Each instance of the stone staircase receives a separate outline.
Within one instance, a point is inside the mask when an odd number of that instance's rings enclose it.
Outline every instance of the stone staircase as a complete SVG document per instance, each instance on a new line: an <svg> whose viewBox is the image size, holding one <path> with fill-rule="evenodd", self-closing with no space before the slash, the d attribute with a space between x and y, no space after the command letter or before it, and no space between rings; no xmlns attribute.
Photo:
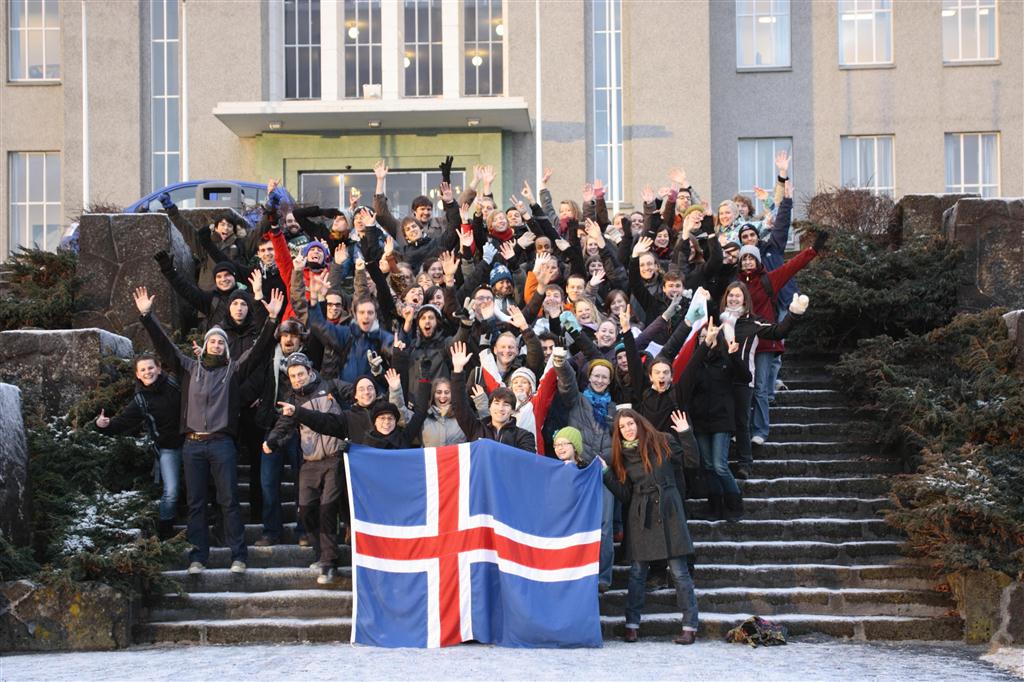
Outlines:
<svg viewBox="0 0 1024 682"><path fill-rule="evenodd" d="M889 476L901 470L897 461L872 456L872 446L860 441L864 424L855 420L818 358L788 357L782 373L789 390L777 394L770 442L756 449L751 479L741 483L745 496L745 517L741 522L708 521L704 501L686 500L690 528L698 558L695 576L703 637L720 637L748 615L758 614L786 624L792 635L814 634L871 639L956 640L962 638L962 621L953 614L950 595L937 591L931 570L900 555L901 535L882 521ZM249 547L249 571L241 576L230 574L228 549L213 548L208 570L196 577L185 575L186 556L167 575L181 584L182 595L166 594L147 606L147 620L135 630L137 642L245 643L260 642L348 641L351 625L352 592L349 576L327 589L316 585L312 550L292 543L267 548ZM673 589L648 591L642 636L675 634L680 623ZM607 638L622 633L628 566L616 564L612 588L600 598L602 625ZM284 491L286 522L295 518L294 488L288 483ZM247 543L259 537L260 525L249 520L248 504L243 504ZM294 543L293 526L288 524L283 542ZM240 467L242 481L248 476L247 467ZM248 499L244 482L239 497Z"/></svg>

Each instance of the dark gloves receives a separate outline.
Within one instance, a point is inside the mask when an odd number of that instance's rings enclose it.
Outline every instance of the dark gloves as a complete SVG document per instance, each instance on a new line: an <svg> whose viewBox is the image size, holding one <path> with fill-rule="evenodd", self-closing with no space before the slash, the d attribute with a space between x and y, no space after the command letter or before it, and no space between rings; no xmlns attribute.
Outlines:
<svg viewBox="0 0 1024 682"><path fill-rule="evenodd" d="M829 232L825 231L818 232L815 240L813 244L813 248L817 251L821 251L825 245L829 237Z"/></svg>
<svg viewBox="0 0 1024 682"><path fill-rule="evenodd" d="M333 220L334 219L344 214L337 209L333 208L328 208L321 211L321 216L328 218Z"/></svg>
<svg viewBox="0 0 1024 682"><path fill-rule="evenodd" d="M158 196L158 200L163 208L166 210L169 210L176 207L170 196L168 192L163 192Z"/></svg>
<svg viewBox="0 0 1024 682"><path fill-rule="evenodd" d="M166 251L160 251L154 255L154 259L159 265L162 272L170 272L174 271L174 261L170 254Z"/></svg>
<svg viewBox="0 0 1024 682"><path fill-rule="evenodd" d="M451 173L454 160L452 156L447 156L445 159L439 166L442 176L442 181L451 184Z"/></svg>
<svg viewBox="0 0 1024 682"><path fill-rule="evenodd" d="M287 197L284 190L277 186L268 196L268 206L271 208L276 210Z"/></svg>

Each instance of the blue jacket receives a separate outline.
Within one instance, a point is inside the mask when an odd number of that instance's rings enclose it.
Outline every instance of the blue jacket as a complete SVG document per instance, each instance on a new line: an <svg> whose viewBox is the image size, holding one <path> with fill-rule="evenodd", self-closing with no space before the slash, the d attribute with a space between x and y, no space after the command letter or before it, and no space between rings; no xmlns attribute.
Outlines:
<svg viewBox="0 0 1024 682"><path fill-rule="evenodd" d="M785 251L792 219L793 198L783 198L778 207L776 218L769 237L759 243L763 264L766 271L772 271L782 266L785 262ZM786 311L794 295L800 292L796 279L792 278L779 291L775 292L777 299L776 309L782 319L781 311Z"/></svg>
<svg viewBox="0 0 1024 682"><path fill-rule="evenodd" d="M355 383L360 376L370 374L371 369L367 356L367 351L372 350L377 353L390 349L393 343L393 335L387 331L381 330L376 323L370 332L363 332L355 321L342 325L332 325L327 322L319 306L311 306L309 314L310 325L315 336L326 346L336 349L342 362L339 377L344 382Z"/></svg>

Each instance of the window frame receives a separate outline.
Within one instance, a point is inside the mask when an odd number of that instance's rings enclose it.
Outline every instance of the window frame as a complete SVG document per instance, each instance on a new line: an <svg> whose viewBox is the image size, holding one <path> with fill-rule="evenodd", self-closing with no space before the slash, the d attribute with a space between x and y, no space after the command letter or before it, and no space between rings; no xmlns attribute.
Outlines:
<svg viewBox="0 0 1024 682"><path fill-rule="evenodd" d="M590 42L592 67L591 72L590 112L592 116L592 127L589 154L591 161L591 178L599 178L604 182L607 194L606 200L615 204L623 201L624 154L622 114L623 95L622 78L622 0L596 0L591 3L588 36ZM602 117L607 135L600 140L598 134L598 116ZM603 43L604 63L597 59L599 41ZM604 167L599 169L598 156L603 150L605 157ZM605 95L605 108L599 109L598 102L601 94ZM598 28L599 11L603 16L603 28ZM601 73L604 85L598 85Z"/></svg>
<svg viewBox="0 0 1024 682"><path fill-rule="evenodd" d="M8 219L7 232L9 240L8 251L12 252L22 246L30 247L37 246L45 250L55 250L58 246L65 230L62 198L63 186L63 160L60 151L45 150L47 151L8 151L7 173ZM31 201L31 174L29 167L30 157L43 157L43 194L42 201ZM32 206L42 206L43 214L43 245L30 240ZM57 186L54 190L57 196L55 200L50 198L48 178L49 174L48 163L54 159L57 163ZM50 224L50 211L56 211L55 222L59 227L55 243L51 245L47 244L48 238L46 226ZM20 226L22 234L14 234L16 211L24 206L25 224ZM18 170L23 170L22 183L24 190L24 201L15 195L15 179L18 175ZM18 164L19 158L24 158L23 164Z"/></svg>
<svg viewBox="0 0 1024 682"><path fill-rule="evenodd" d="M844 187L869 190L873 195L878 196L883 194L890 197L894 197L896 184L895 175L895 134L870 134L868 135L846 135L840 136L840 185ZM863 178L860 178L860 142L864 140L872 140L874 152L874 171L873 178L877 180L879 174L878 169L879 158L878 149L878 142L883 139L890 140L890 159L892 166L889 170L889 176L892 181L892 186L880 186L875 180L869 185L863 184ZM843 177L843 140L851 140L855 142L856 164L858 178L856 184L848 184Z"/></svg>
<svg viewBox="0 0 1024 682"><path fill-rule="evenodd" d="M407 14L411 11L414 13L413 24L416 35L410 36L403 30L402 42L403 54L401 75L403 98L419 98L442 97L444 90L444 40L443 29L445 8L442 0L402 0L402 26L407 28L409 21ZM419 64L419 52L420 48L426 48L427 66L428 92L420 93L420 80L417 68ZM420 40L419 30L422 19L421 14L426 14L428 33L427 40ZM409 69L414 69L413 78L417 85L415 93L410 95L408 85ZM438 24L434 24L433 15L436 7ZM438 73L435 83L435 67ZM437 40L432 40L436 31ZM437 62L435 66L435 50Z"/></svg>
<svg viewBox="0 0 1024 682"><path fill-rule="evenodd" d="M286 101L304 101L321 99L322 47L323 42L320 0L282 0L281 18L282 22L281 32L283 65L282 99ZM300 41L299 35L300 19L300 6L305 7L307 35L305 42ZM288 40L288 3L294 3L294 18L293 43ZM288 93L290 78L295 78L295 94L289 97ZM294 53L294 73L289 73L288 60L290 53ZM301 96L303 78L308 89L308 96ZM306 65L302 64L301 55L306 51ZM317 42L313 41L314 27L319 38ZM314 21L314 5L317 19ZM313 59L314 50L318 59ZM314 62L319 67L314 70Z"/></svg>
<svg viewBox="0 0 1024 682"><path fill-rule="evenodd" d="M299 189L298 202L309 202L305 195L303 185L305 178L317 176L338 178L338 206L348 208L348 193L352 184L348 178L360 178L365 180L364 186L373 186L376 182L376 177L372 170L315 170L298 171ZM435 214L443 210L437 184L432 185L428 180L429 175L441 175L436 168L430 168L390 170L388 174L389 178L393 176L406 178L412 175L419 175L421 179L420 194L427 196L434 201ZM452 188L456 200L465 186L467 169L452 169ZM388 198L390 211L399 220L410 212L394 201L394 197L388 194L387 184L385 187L385 194ZM371 205L372 191L362 193L361 205Z"/></svg>
<svg viewBox="0 0 1024 682"><path fill-rule="evenodd" d="M506 95L507 83L507 24L507 0L463 0L460 9L460 70L462 74L461 93L463 97L502 97ZM469 28L466 16L472 3L476 17L482 5L487 6L491 24L498 18L502 30L496 40L489 35L481 40L479 33L479 19L474 22L476 28L473 41L466 34ZM486 46L488 57L488 92L481 92L479 76L476 80L476 92L469 92L470 80L468 76L469 68L475 68L478 74L484 63L477 65L472 64L472 59L480 55L470 56L471 52L481 52L481 46ZM501 46L501 62L495 70L493 45ZM501 87L495 91L494 84L495 74L501 77ZM492 10L496 4L499 8L497 14Z"/></svg>
<svg viewBox="0 0 1024 682"><path fill-rule="evenodd" d="M150 155L151 191L179 182L182 178L181 159L182 154L181 123L182 112L181 107L181 46L179 0L151 0L149 4L150 14L149 40L150 46ZM167 56L173 48L176 53L177 73L173 74L175 94L169 94L169 74ZM177 101L177 115L173 125L178 142L176 149L172 150L169 142L172 129L171 118L168 114L171 100ZM157 80L154 76L158 50L162 50L162 92L157 92ZM169 38L167 18L172 5L177 18L175 36ZM157 115L159 101L163 114L162 144L158 144ZM156 11L162 12L160 37L154 35L158 25L153 16ZM173 177L169 174L171 157L177 157L177 172ZM159 163L162 169L161 173L156 172Z"/></svg>
<svg viewBox="0 0 1024 682"><path fill-rule="evenodd" d="M737 72L784 71L792 69L792 6L790 0L762 0L770 3L768 14L758 12L755 0L735 0L734 4L735 58ZM785 17L786 25L786 54L787 58L784 64L779 63L765 64L741 64L741 57L742 51L740 26L743 21L749 21L752 25L756 42L758 26L762 24L777 24L781 17ZM749 13L741 10L741 5L750 7ZM776 5L786 7L784 12L776 10ZM773 43L774 52L779 52ZM763 21L766 17L770 21Z"/></svg>
<svg viewBox="0 0 1024 682"><path fill-rule="evenodd" d="M28 16L28 0L6 0L7 64L6 82L13 85L52 84L61 84L63 77L63 54L62 3L58 0L44 0L40 3L42 26L14 26L14 5L21 4L24 18ZM29 45L28 34L39 32L42 42L44 75L40 77L29 76L28 51ZM47 64L47 32L57 33L56 46L58 75L54 77L45 76ZM18 33L23 37L19 42L22 47L21 56L26 76L17 78L13 73L15 41L13 39L14 33ZM57 26L48 26L47 19L46 3L55 3Z"/></svg>
<svg viewBox="0 0 1024 682"><path fill-rule="evenodd" d="M940 6L941 19L945 19L950 11L954 12L957 17L957 31L955 37L958 57L954 59L947 59L945 55L947 34L945 21L942 21L942 50L944 66L977 65L994 65L1000 62L999 21L999 5L998 0L943 0ZM975 30L978 56L963 58L963 11L964 7L975 10ZM980 57L982 35L980 18L982 10L991 11L993 15L993 57ZM951 7L955 2L955 8Z"/></svg>
<svg viewBox="0 0 1024 682"><path fill-rule="evenodd" d="M999 131L967 131L965 132L945 132L943 141L944 156L946 152L946 142L950 136L956 136L959 140L959 153L960 159L959 176L960 182L951 184L947 181L944 186L946 193L965 194L971 194L975 193L984 198L1001 196L1001 136ZM978 183L969 185L964 182L964 171L965 167L964 158L964 141L967 136L976 136L978 140ZM984 151L983 138L990 135L993 137L995 142L995 165L993 171L996 183L984 183L982 180L984 176ZM985 187L991 187L995 190L990 196L985 194ZM972 191L967 188L977 186L977 191ZM944 158L944 167L948 160Z"/></svg>
<svg viewBox="0 0 1024 682"><path fill-rule="evenodd" d="M342 58L340 71L338 75L340 82L339 99L364 99L363 85L376 85L383 90L384 75L383 70L385 40L384 35L382 0L344 0L340 3L341 15L340 27L342 31L340 49ZM361 62L360 52L367 49L368 69L368 80L365 84L358 82ZM355 83L350 83L348 76L348 60L351 54L354 63ZM348 32L354 27L358 28L365 21L366 31L359 30L355 38ZM373 40L375 27L379 37L378 41ZM370 40L364 41L360 39L368 35ZM397 32L397 26L391 32Z"/></svg>
<svg viewBox="0 0 1024 682"><path fill-rule="evenodd" d="M894 42L893 9L891 0L837 0L838 63L841 68L849 69L894 66ZM873 45L873 61L860 61L844 62L843 47L844 26L849 25L854 32L854 54L858 52L858 40L857 21L870 19L872 29L871 33ZM889 40L888 44L890 53L887 60L878 60L878 14L887 14L889 18L888 26ZM853 21L844 20L850 12L844 12L842 6L847 3L852 4ZM878 8L880 2L888 2L888 8ZM870 8L865 10L864 5Z"/></svg>

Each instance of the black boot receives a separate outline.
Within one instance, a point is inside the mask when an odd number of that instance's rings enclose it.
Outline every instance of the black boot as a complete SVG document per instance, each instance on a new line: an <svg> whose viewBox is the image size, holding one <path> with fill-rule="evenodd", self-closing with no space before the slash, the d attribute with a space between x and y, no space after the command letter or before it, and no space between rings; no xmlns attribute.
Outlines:
<svg viewBox="0 0 1024 682"><path fill-rule="evenodd" d="M730 521L737 521L742 519L743 513L743 502L741 494L732 493L728 493L724 496L725 506L725 518Z"/></svg>
<svg viewBox="0 0 1024 682"><path fill-rule="evenodd" d="M158 537L160 541L165 541L175 536L174 527L174 519L160 519L158 523Z"/></svg>
<svg viewBox="0 0 1024 682"><path fill-rule="evenodd" d="M708 501L710 509L710 520L721 520L725 518L725 506L724 497L720 494L713 494L708 496Z"/></svg>

